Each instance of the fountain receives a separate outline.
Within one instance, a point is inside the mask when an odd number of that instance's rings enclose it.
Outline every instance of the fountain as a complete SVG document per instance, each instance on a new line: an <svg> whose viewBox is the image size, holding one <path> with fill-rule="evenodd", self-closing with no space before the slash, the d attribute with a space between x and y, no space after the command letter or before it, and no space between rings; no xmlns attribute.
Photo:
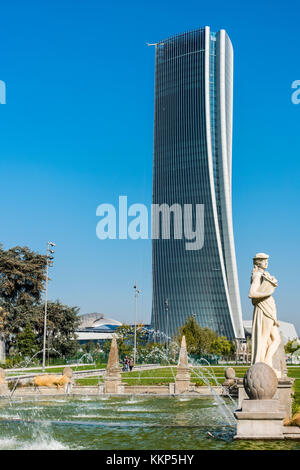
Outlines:
<svg viewBox="0 0 300 470"><path fill-rule="evenodd" d="M233 412L236 407L235 401L229 397L220 395L222 388L213 370L205 360L193 361L187 355L184 339L178 361L177 373L172 371L174 384L187 376L184 371L188 365L191 384L181 393L170 395L168 387L156 385L156 393L159 388L165 392L154 396L154 389L147 385L125 386L124 394L120 394L120 367L118 361L118 353L116 341L112 343L107 373L104 377L107 386L106 393L94 394L88 392L88 387L84 385L81 395L57 395L56 391L47 396L36 393L35 396L17 395L8 402L0 399L0 448L63 449L163 449L167 447L175 449L239 449L243 445L239 439L232 441L236 423ZM286 440L281 439L267 448L289 448ZM201 394L203 387L195 385L192 381L195 376L205 383L206 395ZM167 352L161 352L161 361L165 363L168 356ZM262 448L263 443L257 442L257 448ZM294 444L294 448L300 448L300 444ZM238 419L238 426L243 421Z"/></svg>
<svg viewBox="0 0 300 470"><path fill-rule="evenodd" d="M229 367L225 372L225 383L221 385L211 365L204 359L196 361L188 356L185 337L182 338L179 354L177 345L169 344L176 356L158 347L152 354L157 355L158 364L148 367L159 368L161 377L154 378L167 380L168 384L150 385L139 384L139 381L147 379L138 368L138 375L129 373L125 375L126 379L138 381L133 386L122 383L122 378L116 337L113 336L106 372L104 376L104 386L100 386L100 374L98 380L98 386L75 386L71 394L71 388L58 396L58 391L53 388L48 396L36 392L30 396L21 390L15 395L11 394L9 401L0 400L0 444L0 448L28 448L29 444L24 442L30 434L34 448L49 448L49 441L54 448L87 448L107 449L164 449L164 445L172 446L176 449L216 449L241 448L239 442L246 440L269 439L276 439L276 445L267 448L287 448L286 439L299 439L298 428L294 426L282 426L284 414L280 400L277 396L277 376L265 371L257 377L250 368L242 386L233 369ZM232 391L236 389L237 384L242 406L234 413L237 406ZM260 393L261 376L269 378L268 384L263 386L264 396ZM68 366L62 373L72 379L72 371ZM168 374L163 374L164 368L160 364L167 364ZM0 370L0 382L5 380L5 375ZM177 371L172 366L176 360L178 355ZM257 448L264 448L262 442L258 441ZM199 378L201 384L193 382ZM300 448L297 443L294 448Z"/></svg>

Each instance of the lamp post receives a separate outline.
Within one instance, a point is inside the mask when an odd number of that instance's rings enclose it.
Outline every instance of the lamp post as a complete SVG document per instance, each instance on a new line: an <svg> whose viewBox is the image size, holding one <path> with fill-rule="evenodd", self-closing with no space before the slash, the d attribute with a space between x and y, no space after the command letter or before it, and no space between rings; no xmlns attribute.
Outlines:
<svg viewBox="0 0 300 470"><path fill-rule="evenodd" d="M138 295L142 292L138 289L137 284L137 280L134 286L135 294L135 306L134 323L134 366L136 363L136 338L137 340L136 335L136 321L137 311L137 307Z"/></svg>
<svg viewBox="0 0 300 470"><path fill-rule="evenodd" d="M56 245L52 242L47 242L47 253L46 274L46 279L45 298L44 319L44 326L43 347L43 356L42 369L43 373L45 371L46 353L46 348L47 328L47 305L48 285L48 281L49 267L53 267L53 261L54 257L52 256L54 253L54 249L53 249Z"/></svg>
<svg viewBox="0 0 300 470"><path fill-rule="evenodd" d="M169 340L168 333L168 312L169 306L168 299L166 299L165 302L166 319L166 343L167 353L168 351L168 338Z"/></svg>

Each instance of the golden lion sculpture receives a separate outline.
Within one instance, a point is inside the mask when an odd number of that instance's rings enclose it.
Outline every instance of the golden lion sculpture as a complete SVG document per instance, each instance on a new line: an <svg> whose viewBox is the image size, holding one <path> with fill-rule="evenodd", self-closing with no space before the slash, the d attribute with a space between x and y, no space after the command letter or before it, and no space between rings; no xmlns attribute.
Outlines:
<svg viewBox="0 0 300 470"><path fill-rule="evenodd" d="M42 386L51 387L56 386L58 390L60 387L65 386L65 388L71 382L71 378L65 375L57 376L59 375L39 375L34 377L33 382L35 388L42 387Z"/></svg>

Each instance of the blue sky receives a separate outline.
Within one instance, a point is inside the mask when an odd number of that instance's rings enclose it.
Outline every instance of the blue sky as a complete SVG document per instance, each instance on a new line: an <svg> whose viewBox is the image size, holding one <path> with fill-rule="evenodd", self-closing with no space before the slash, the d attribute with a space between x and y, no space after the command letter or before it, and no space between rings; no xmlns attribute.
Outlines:
<svg viewBox="0 0 300 470"><path fill-rule="evenodd" d="M151 319L151 241L101 240L96 238L96 207L102 203L116 203L119 195L127 195L129 203L151 203L152 179L154 64L154 48L146 47L146 42L155 42L177 33L209 25L213 30L226 29L233 43L235 55L233 169L233 216L241 295L245 320L251 318L252 310L247 296L253 254L259 251L271 253L269 271L281 282L276 295L279 319L294 322L300 334L299 298L300 234L299 209L300 140L299 135L300 105L291 104L292 82L300 78L299 45L299 5L292 2L256 1L247 2L233 1L119 1L105 2L88 0L9 1L1 6L0 48L1 54L0 77L7 84L7 105L0 105L1 240L6 248L19 244L44 252L47 240L54 240L57 245L49 297L80 307L82 313L97 311L124 321L133 321L134 307L133 286L136 278L142 291L139 301L138 319L147 322Z"/></svg>

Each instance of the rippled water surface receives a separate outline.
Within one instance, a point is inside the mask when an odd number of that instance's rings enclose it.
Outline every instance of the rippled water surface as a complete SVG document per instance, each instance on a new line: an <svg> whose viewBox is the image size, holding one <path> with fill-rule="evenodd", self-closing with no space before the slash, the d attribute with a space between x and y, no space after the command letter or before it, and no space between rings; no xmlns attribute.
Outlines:
<svg viewBox="0 0 300 470"><path fill-rule="evenodd" d="M191 449L300 449L300 443L289 441L268 442L252 441L232 441L235 431L234 427L227 425L217 405L212 398L136 397L62 398L37 398L33 400L26 399L22 400L16 399L12 402L0 401L0 449L103 449L107 450L128 449L186 450Z"/></svg>

